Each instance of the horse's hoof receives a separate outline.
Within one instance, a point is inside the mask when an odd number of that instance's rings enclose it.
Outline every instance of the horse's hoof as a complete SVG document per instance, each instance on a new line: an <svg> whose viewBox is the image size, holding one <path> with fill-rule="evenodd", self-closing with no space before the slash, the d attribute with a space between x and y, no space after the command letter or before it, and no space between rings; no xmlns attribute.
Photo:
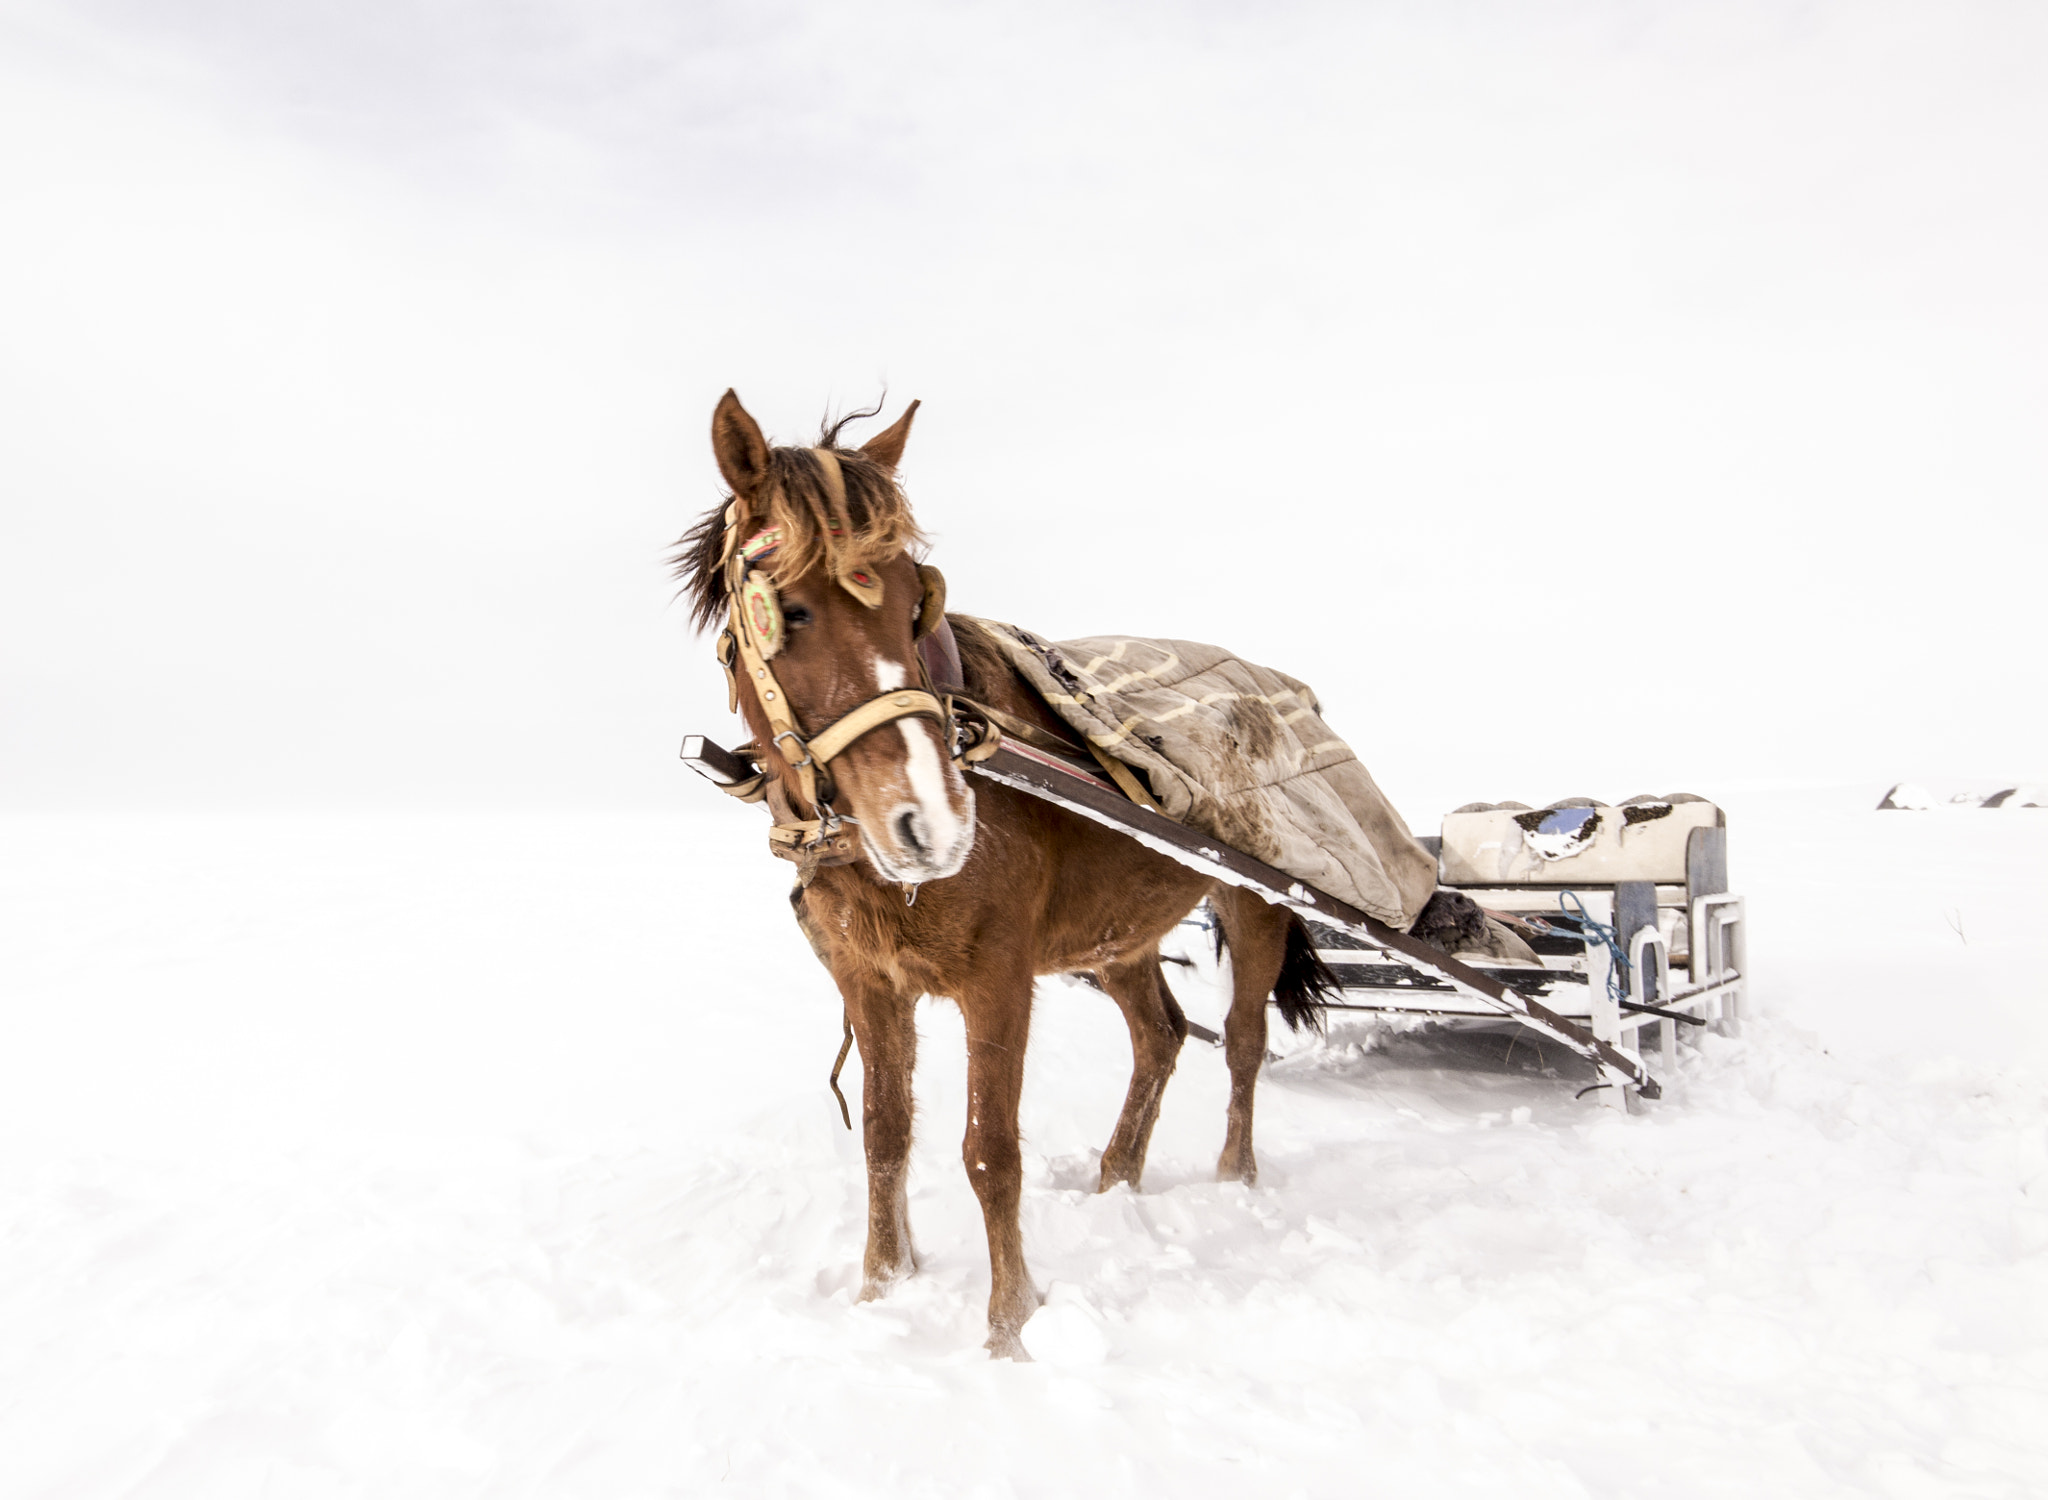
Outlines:
<svg viewBox="0 0 2048 1500"><path fill-rule="evenodd" d="M984 1346L990 1351L991 1359L1008 1359L1018 1363L1035 1362L1017 1333L992 1330Z"/></svg>
<svg viewBox="0 0 2048 1500"><path fill-rule="evenodd" d="M1256 1186L1257 1170L1255 1162L1236 1164L1225 1162L1219 1162L1215 1179L1220 1182L1239 1182L1248 1187Z"/></svg>
<svg viewBox="0 0 2048 1500"><path fill-rule="evenodd" d="M878 1273L871 1273L865 1276L856 1300L863 1303L880 1299L886 1296L893 1286L907 1277L915 1269L914 1262L901 1267Z"/></svg>
<svg viewBox="0 0 2048 1500"><path fill-rule="evenodd" d="M1128 1184L1134 1193L1138 1191L1143 1168L1128 1170L1113 1168L1105 1162L1099 1177L1097 1193L1106 1192L1120 1184Z"/></svg>

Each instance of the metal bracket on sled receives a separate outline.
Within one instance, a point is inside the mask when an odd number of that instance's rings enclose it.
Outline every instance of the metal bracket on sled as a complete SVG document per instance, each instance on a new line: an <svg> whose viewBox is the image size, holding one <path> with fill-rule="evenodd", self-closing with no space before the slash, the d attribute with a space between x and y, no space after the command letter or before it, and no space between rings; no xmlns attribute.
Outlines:
<svg viewBox="0 0 2048 1500"><path fill-rule="evenodd" d="M1595 1037L1576 1022L1335 897L1163 815L1132 803L1123 793L1083 768L1008 740L992 756L970 768L978 774L1112 827L1176 862L1262 894L1266 899L1307 913L1401 959L1410 966L1559 1042L1597 1068L1600 1084L1646 1099L1659 1099L1662 1089L1635 1054Z"/></svg>

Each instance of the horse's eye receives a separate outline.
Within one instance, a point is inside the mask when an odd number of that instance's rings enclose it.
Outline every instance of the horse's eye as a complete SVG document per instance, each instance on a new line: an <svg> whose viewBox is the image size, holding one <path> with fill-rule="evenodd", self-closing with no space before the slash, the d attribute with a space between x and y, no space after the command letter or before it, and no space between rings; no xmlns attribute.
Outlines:
<svg viewBox="0 0 2048 1500"><path fill-rule="evenodd" d="M792 629L804 628L813 623L812 613L806 606L792 604L784 607L782 612L786 626Z"/></svg>

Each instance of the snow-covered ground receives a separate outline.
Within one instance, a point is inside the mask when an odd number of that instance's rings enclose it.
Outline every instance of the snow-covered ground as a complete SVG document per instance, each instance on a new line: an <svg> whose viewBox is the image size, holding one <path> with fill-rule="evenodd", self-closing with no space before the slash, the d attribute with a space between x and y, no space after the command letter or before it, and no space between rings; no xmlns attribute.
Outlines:
<svg viewBox="0 0 2048 1500"><path fill-rule="evenodd" d="M863 1215L860 1155L822 1084L839 1036L837 1000L785 915L786 868L762 853L757 818L705 792L671 815L7 817L0 874L0 1495L26 1497L877 1495L2040 1496L2048 1485L2048 946L2042 943L2048 812L1874 813L1881 786L1717 790L1729 809L1735 884L1749 896L1755 1020L1741 1040L1705 1039L1650 1114L1618 1118L1497 1047L1335 1026L1326 1045L1286 1044L1260 1090L1260 1188L1211 1183L1225 1096L1220 1056L1191 1043L1168 1095L1144 1192L1087 1192L1127 1074L1123 1025L1101 996L1058 982L1041 986L1026 1095L1026 1240L1048 1304L1028 1330L1037 1364L991 1363L979 1349L986 1271L978 1215L957 1160L963 1072L957 1017L927 1005L913 1218L923 1269L881 1304L853 1305Z"/></svg>

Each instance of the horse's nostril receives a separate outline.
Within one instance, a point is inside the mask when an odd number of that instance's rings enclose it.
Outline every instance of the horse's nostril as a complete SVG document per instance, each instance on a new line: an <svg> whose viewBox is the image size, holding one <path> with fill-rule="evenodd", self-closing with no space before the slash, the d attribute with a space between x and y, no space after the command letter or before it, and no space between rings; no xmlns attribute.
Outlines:
<svg viewBox="0 0 2048 1500"><path fill-rule="evenodd" d="M921 821L917 812L912 809L899 814L895 824L895 830L899 843L905 851L914 855L923 855L926 851L926 846L921 836Z"/></svg>

